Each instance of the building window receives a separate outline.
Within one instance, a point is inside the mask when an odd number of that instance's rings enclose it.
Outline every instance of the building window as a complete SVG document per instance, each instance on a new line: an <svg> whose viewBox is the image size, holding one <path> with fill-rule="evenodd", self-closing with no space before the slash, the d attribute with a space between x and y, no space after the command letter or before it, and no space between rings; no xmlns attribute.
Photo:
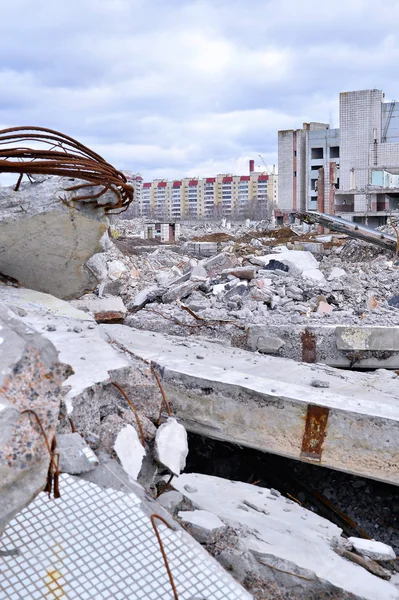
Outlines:
<svg viewBox="0 0 399 600"><path fill-rule="evenodd" d="M297 155L297 151L295 149L294 151L294 157L298 156Z"/></svg>
<svg viewBox="0 0 399 600"><path fill-rule="evenodd" d="M335 147L330 147L330 158L339 158L340 154L340 150L339 146L333 146Z"/></svg>
<svg viewBox="0 0 399 600"><path fill-rule="evenodd" d="M323 159L324 155L323 148L311 148L311 158L314 159Z"/></svg>
<svg viewBox="0 0 399 600"><path fill-rule="evenodd" d="M297 171L294 171L294 177L298 176L297 175Z"/></svg>

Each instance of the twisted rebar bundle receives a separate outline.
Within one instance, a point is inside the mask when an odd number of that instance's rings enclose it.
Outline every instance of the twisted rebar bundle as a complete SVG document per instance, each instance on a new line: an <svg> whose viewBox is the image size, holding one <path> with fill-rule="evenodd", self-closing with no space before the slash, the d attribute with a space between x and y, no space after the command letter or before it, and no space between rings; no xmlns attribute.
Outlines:
<svg viewBox="0 0 399 600"><path fill-rule="evenodd" d="M83 201L97 205L106 211L118 208L120 213L128 208L133 199L133 187L128 183L124 174L105 161L102 157L79 142L72 138L54 130L38 127L25 126L0 130L0 173L15 173L19 175L15 190L19 188L23 175L53 175L84 180L89 182L66 188L66 191L77 191L95 186L102 186L100 192L94 194L78 195L72 200ZM98 199L109 191L113 192L116 197L116 202L99 204ZM40 143L43 147L39 149L22 146L25 141L29 144Z"/></svg>

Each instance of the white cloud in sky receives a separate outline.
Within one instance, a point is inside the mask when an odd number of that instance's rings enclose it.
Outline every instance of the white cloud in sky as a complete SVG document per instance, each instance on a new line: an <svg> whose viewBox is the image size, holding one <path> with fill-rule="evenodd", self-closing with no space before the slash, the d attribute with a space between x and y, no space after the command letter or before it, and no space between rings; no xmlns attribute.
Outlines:
<svg viewBox="0 0 399 600"><path fill-rule="evenodd" d="M388 98L398 97L399 7L397 0L385 0L379 10L371 0L337 0L333 4L314 0L95 0L57 2L46 0L14 0L3 5L0 26L0 120L1 126L38 125L57 129L90 145L118 167L141 172L144 178L163 177L204 176L222 172L245 172L250 156L258 162L259 153L269 165L277 162L277 133L279 129L300 127L307 120L338 122L338 95L340 91L370 88L384 89Z"/></svg>

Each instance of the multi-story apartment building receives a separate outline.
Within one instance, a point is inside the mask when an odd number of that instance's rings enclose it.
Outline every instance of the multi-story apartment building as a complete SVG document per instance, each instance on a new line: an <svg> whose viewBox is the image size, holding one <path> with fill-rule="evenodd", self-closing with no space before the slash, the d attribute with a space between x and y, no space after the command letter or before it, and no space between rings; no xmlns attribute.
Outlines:
<svg viewBox="0 0 399 600"><path fill-rule="evenodd" d="M279 209L293 220L296 210L319 210L375 226L385 223L391 211L399 211L399 102L384 102L384 94L379 89L340 93L340 129L330 129L327 124L313 123L305 124L301 130L280 131L278 135L279 147Z"/></svg>
<svg viewBox="0 0 399 600"><path fill-rule="evenodd" d="M159 217L166 217L176 220L186 217L191 218L209 218L222 216L233 217L244 217L252 215L256 218L262 218L272 205L278 204L278 177L277 173L254 172L254 161L250 161L250 171L248 175L239 176L227 175L218 175L214 177L202 178L185 178L181 180L155 180L138 184L141 189L136 197L139 201L139 214L145 216L155 215Z"/></svg>

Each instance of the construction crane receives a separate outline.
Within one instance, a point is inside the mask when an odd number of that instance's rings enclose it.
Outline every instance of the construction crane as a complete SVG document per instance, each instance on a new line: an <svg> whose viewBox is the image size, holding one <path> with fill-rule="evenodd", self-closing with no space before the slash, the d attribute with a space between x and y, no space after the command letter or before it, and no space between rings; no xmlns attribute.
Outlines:
<svg viewBox="0 0 399 600"><path fill-rule="evenodd" d="M265 168L266 173L269 175L275 175L275 165L273 165L273 169L271 172L270 169L265 162L262 156L260 154L258 155L262 162Z"/></svg>

